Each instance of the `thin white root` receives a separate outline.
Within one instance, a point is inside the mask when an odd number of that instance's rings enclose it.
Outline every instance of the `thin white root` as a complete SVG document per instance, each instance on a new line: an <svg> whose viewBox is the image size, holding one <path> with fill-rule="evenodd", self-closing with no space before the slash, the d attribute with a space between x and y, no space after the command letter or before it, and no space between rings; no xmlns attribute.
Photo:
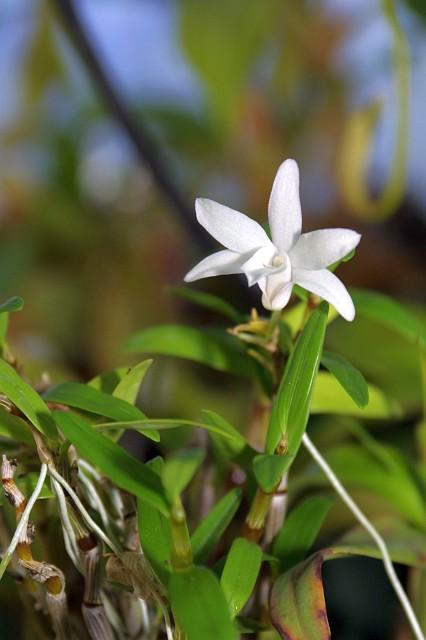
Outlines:
<svg viewBox="0 0 426 640"><path fill-rule="evenodd" d="M380 534L360 509L347 492L326 461L310 439L308 435L305 433L302 440L305 447L315 461L324 473L337 493L358 521L370 535L375 542L381 553L384 567L396 595L404 610L416 640L426 640L410 602L400 582L396 573L386 545Z"/></svg>

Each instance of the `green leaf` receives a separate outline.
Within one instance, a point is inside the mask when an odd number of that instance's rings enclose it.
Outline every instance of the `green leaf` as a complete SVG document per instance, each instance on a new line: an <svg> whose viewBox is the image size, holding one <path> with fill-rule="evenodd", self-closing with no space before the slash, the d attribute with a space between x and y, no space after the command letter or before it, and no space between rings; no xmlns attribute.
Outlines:
<svg viewBox="0 0 426 640"><path fill-rule="evenodd" d="M194 448L180 451L165 463L161 474L163 485L172 503L187 486L195 474L204 458L204 451Z"/></svg>
<svg viewBox="0 0 426 640"><path fill-rule="evenodd" d="M351 290L353 301L358 315L374 321L386 326L394 330L410 340L415 340L419 338L426 342L426 325L419 318L402 305L386 295L374 292L359 290Z"/></svg>
<svg viewBox="0 0 426 640"><path fill-rule="evenodd" d="M358 407L362 408L366 407L369 401L368 385L364 377L359 370L354 367L350 362L338 354L328 351L324 351L321 360L321 364L328 369L331 374L334 375L337 380L354 401Z"/></svg>
<svg viewBox="0 0 426 640"><path fill-rule="evenodd" d="M235 617L247 602L251 595L255 586L259 573L262 561L263 553L259 545L248 541L243 538L236 538L233 543L227 556L224 568L221 577L221 585L226 597L232 617Z"/></svg>
<svg viewBox="0 0 426 640"><path fill-rule="evenodd" d="M0 350L3 350L5 345L7 332L8 328L8 324L9 314L7 313L2 313L4 314L0 314Z"/></svg>
<svg viewBox="0 0 426 640"><path fill-rule="evenodd" d="M240 341L224 332L210 329L204 329L175 325L164 325L146 329L132 336L125 345L125 352L160 354L184 358L204 364L220 371L224 371L245 377L251 377L253 373L253 367L250 358L246 356L244 347Z"/></svg>
<svg viewBox="0 0 426 640"><path fill-rule="evenodd" d="M314 386L311 404L311 414L338 414L369 419L385 419L401 417L402 413L400 405L394 400L389 398L373 385L368 385L369 403L365 408L360 408L346 392L334 376L326 372L321 371L317 374Z"/></svg>
<svg viewBox="0 0 426 640"><path fill-rule="evenodd" d="M171 553L171 542L170 521L162 513L145 501L138 499L138 519L140 540L143 551L155 572L163 584L167 585L171 571L170 561ZM160 478L164 463L162 459L158 457L147 463L147 466L153 470Z"/></svg>
<svg viewBox="0 0 426 640"><path fill-rule="evenodd" d="M119 421L134 421L140 419L146 419L145 414L140 410L128 402L119 398L115 397L84 384L73 382L66 382L49 389L44 395L44 399L82 410ZM159 441L159 434L154 430L146 431L140 431L149 438L155 441Z"/></svg>
<svg viewBox="0 0 426 640"><path fill-rule="evenodd" d="M398 510L407 520L423 528L426 521L426 509L419 489L404 459L399 452L388 445L381 443L375 443L382 453L355 444L343 444L323 453L325 458L341 482L349 488L356 488L365 490L382 498L394 509ZM316 486L327 486L327 482L321 472L313 468L305 475L304 482L311 483L313 479Z"/></svg>
<svg viewBox="0 0 426 640"><path fill-rule="evenodd" d="M187 640L235 640L236 634L229 612L226 600L218 580L212 571L206 568L195 566L172 574L169 585L169 592L172 609L180 628L187 636Z"/></svg>
<svg viewBox="0 0 426 640"><path fill-rule="evenodd" d="M109 371L103 373L91 379L87 384L89 386L106 393L112 395L114 390L125 375L128 371L128 367L119 367L119 368Z"/></svg>
<svg viewBox="0 0 426 640"><path fill-rule="evenodd" d="M253 469L257 482L263 491L267 493L274 491L278 485L282 477L285 468L288 467L288 461L285 455L259 454L253 460Z"/></svg>
<svg viewBox="0 0 426 640"><path fill-rule="evenodd" d="M140 431L157 430L162 431L185 427L204 429L215 435L219 436L228 442L232 443L231 446L241 450L241 441L243 441L243 447L245 442L244 438L237 430L232 431L218 422L214 423L206 418L206 422L193 420L166 418L147 418L143 419L126 421L118 421L103 423L98 423L93 426L98 430L107 432L118 428L122 429Z"/></svg>
<svg viewBox="0 0 426 640"><path fill-rule="evenodd" d="M34 445L34 440L29 427L25 421L0 407L0 436L9 439L31 445Z"/></svg>
<svg viewBox="0 0 426 640"><path fill-rule="evenodd" d="M327 496L313 496L305 499L290 512L285 521L273 544L272 551L273 555L279 559L280 563L280 571L285 571L289 569L305 558L316 538L325 518L334 502L333 499Z"/></svg>
<svg viewBox="0 0 426 640"><path fill-rule="evenodd" d="M0 313L7 313L19 311L23 309L24 301L21 297L15 296L10 298L6 301L0 305Z"/></svg>
<svg viewBox="0 0 426 640"><path fill-rule="evenodd" d="M266 2L246 2L242 0L217 0L213 2L201 3L196 0L184 0L181 4L181 36L184 53L205 84L209 94L212 110L217 119L228 129L240 114L239 104L248 82L251 71L271 42L271 32L282 17L280 0L270 0Z"/></svg>
<svg viewBox="0 0 426 640"><path fill-rule="evenodd" d="M53 415L59 427L65 435L76 447L82 456L101 469L103 473L121 488L150 504L164 514L169 515L169 504L159 477L153 471L130 455L121 447L97 431L81 417L69 412L55 411Z"/></svg>
<svg viewBox="0 0 426 640"><path fill-rule="evenodd" d="M224 532L233 518L241 502L242 494L241 489L236 487L220 499L198 526L191 538L191 544L193 551L195 561L201 563L206 561L216 543L220 540Z"/></svg>
<svg viewBox="0 0 426 640"><path fill-rule="evenodd" d="M114 390L112 395L129 403L135 406L140 388L146 373L152 363L152 359L147 359L129 369L118 383Z"/></svg>
<svg viewBox="0 0 426 640"><path fill-rule="evenodd" d="M54 440L57 436L57 432L49 410L47 406L42 399L31 386L26 383L12 367L3 360L0 359L0 391L24 414L37 430L50 439Z"/></svg>
<svg viewBox="0 0 426 640"><path fill-rule="evenodd" d="M238 324L241 320L241 316L232 305L218 296L186 287L170 287L168 290L175 295L199 306L209 309L227 317L234 323Z"/></svg>
<svg viewBox="0 0 426 640"><path fill-rule="evenodd" d="M221 416L215 412L210 410L203 410L202 413L205 419L207 425L219 430L221 431L215 431L218 435L227 433L230 436L224 441L222 440L223 445L229 449L233 456L238 455L247 445L246 438L227 421Z"/></svg>
<svg viewBox="0 0 426 640"><path fill-rule="evenodd" d="M327 322L328 308L327 303L322 304L313 312L300 335L290 356L273 406L267 437L266 451L272 454L283 436L287 438L288 457L286 456L289 467L298 450L308 420L312 391L320 360Z"/></svg>
<svg viewBox="0 0 426 640"><path fill-rule="evenodd" d="M380 552L370 539L366 539L366 533L357 531L358 542L343 542L316 553L280 576L275 582L271 591L270 604L271 619L281 638L303 638L303 640L329 640L331 636L327 616L321 573L324 561L355 555L359 555L377 558ZM386 541L391 556L394 561L416 566L426 567L426 546L424 534L394 521L386 528L376 526Z"/></svg>

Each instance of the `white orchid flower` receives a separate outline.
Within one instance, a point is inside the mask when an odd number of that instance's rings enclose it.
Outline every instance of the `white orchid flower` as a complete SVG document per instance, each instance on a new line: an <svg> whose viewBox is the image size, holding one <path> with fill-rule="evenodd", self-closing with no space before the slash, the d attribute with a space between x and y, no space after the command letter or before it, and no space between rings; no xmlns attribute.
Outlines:
<svg viewBox="0 0 426 640"><path fill-rule="evenodd" d="M299 170L295 160L288 159L280 165L274 181L269 202L268 215L272 241L262 226L242 213L208 199L198 198L195 204L197 220L225 249L209 256L196 265L185 277L186 282L223 274L245 273L249 286L257 284L262 292L262 304L269 310L279 310L284 308L290 299L293 285L298 285L328 301L348 322L355 318L355 310L351 297L343 284L327 267L344 257L359 244L361 235L352 230L340 228L319 230L301 234L302 218L299 191Z"/></svg>

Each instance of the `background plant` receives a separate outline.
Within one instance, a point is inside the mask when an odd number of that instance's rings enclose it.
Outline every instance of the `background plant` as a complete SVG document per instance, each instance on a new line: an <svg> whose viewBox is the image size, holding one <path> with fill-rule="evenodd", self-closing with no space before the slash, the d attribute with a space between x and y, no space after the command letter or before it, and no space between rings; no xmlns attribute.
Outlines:
<svg viewBox="0 0 426 640"><path fill-rule="evenodd" d="M388 119L396 100L392 91L396 70L392 57L392 26L378 2L346 16L325 4L253 3L246 24L241 24L239 3L214 3L209 14L197 12L197 3L184 2L155 11L174 26L162 43L165 58L169 38L175 39L194 72L198 89L184 95L152 93L140 81L157 60L144 45L150 3L119 3L130 54L124 56L122 35L107 25L115 4L74 6L110 85L127 108L143 142L149 132L162 173L177 188L188 214L175 216L168 185L153 176L149 163L141 166L105 94L99 97L97 80L86 57L82 66L70 45L74 27L67 31L48 2L2 9L0 22L3 66L12 50L16 61L6 75L0 68L3 87L1 130L1 284L4 299L19 292L27 301L26 307L11 322L8 341L28 381L45 390L42 372L48 370L53 385L67 379L86 382L101 372L136 363L136 357L123 355L120 349L129 334L148 326L144 340L155 357L142 386L138 404L148 416L203 422L206 407L224 417L258 447L254 434L265 409L250 384L247 362L238 346L231 365L225 348L236 342L222 330L241 324L253 304L236 279L205 282L206 293L223 297L228 304L198 294L210 308L193 306L194 291L174 295L162 286L179 285L186 270L205 253L206 236L187 230L193 216L192 195L204 194L261 217L275 168L285 155L299 158L303 179L302 201L308 226L349 226L361 230L364 239L356 259L339 268L345 282L388 292L405 301L421 320L424 231L419 158L415 143L423 138L415 108L420 100L423 28L421 8L409 14L399 2L396 15L410 41L413 81L411 114L416 133L408 146L410 172L390 210L394 217L376 226L348 218L369 213L355 209L339 180L350 155L342 151L343 132L360 105L370 105L362 148L363 194L382 194L383 139L392 147L395 124ZM416 499L378 462L376 443L394 447L409 464L409 479L423 491L413 459L423 460L422 409L418 347L407 317L381 298L382 319L375 303L350 328L338 319L327 328L326 350L343 355L386 395L395 417L363 419L361 409L342 409L343 393L337 385L329 391L322 367L316 384L322 395L313 397L309 433L368 515L403 518L418 527L421 518ZM324 576L333 636L347 637L353 627L360 639L374 632L389 635L398 623L377 562L342 560L325 564ZM195 445L205 448L202 432L188 427L162 431L160 446L127 431L121 443L142 461ZM15 588L6 573L0 586L2 612L11 633L18 622L23 635L34 620L23 615ZM35 511L46 508L33 545L45 539L51 552L62 547L57 508L52 499L37 503ZM322 526L315 548L324 548L354 523L336 501ZM308 467L311 485L300 474L300 493L290 497L289 511L312 486L329 487L301 451L291 471ZM183 497L192 533L198 519L192 496L197 493L197 475ZM371 25L378 37L363 42L362 54L340 56ZM174 358L185 353L190 340L192 357L200 361L207 347L216 370ZM383 605L371 620L367 588L372 584ZM17 474L38 473L40 464L33 452L30 466L20 457ZM33 553L64 569L69 582L68 559ZM9 509L8 534L1 546L6 549L14 528L14 512ZM54 512L56 547L44 528ZM83 583L79 580L74 610L79 611ZM412 588L421 593L421 573L415 575ZM369 98L379 98L383 109L380 116ZM19 430L29 446L33 442L27 428ZM370 408L381 404L370 388ZM174 326L162 334L156 325L164 322ZM14 77L20 86L12 104ZM286 319L296 332L298 318ZM353 594L366 597L359 608ZM23 493L29 498L36 477ZM235 518L240 523L245 513L242 506ZM372 302L365 290L357 297ZM368 70L358 65L368 58ZM404 141L409 141L406 121Z"/></svg>

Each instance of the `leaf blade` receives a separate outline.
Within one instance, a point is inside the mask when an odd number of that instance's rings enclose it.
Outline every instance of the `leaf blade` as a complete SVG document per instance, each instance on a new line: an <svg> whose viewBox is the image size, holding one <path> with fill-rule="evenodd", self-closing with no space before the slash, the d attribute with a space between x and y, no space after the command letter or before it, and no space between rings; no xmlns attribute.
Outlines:
<svg viewBox="0 0 426 640"><path fill-rule="evenodd" d="M203 567L194 566L188 569L173 573L170 579L169 591L172 609L182 631L186 633L188 640L235 640L235 630L228 609L227 603L219 582L213 572Z"/></svg>
<svg viewBox="0 0 426 640"><path fill-rule="evenodd" d="M140 462L129 454L121 447L98 432L81 417L71 412L55 411L53 415L60 428L66 436L89 461L100 468L117 485L150 504L166 516L169 514L169 504L158 476L144 464Z"/></svg>
<svg viewBox="0 0 426 640"><path fill-rule="evenodd" d="M158 354L184 358L209 366L214 369L245 377L253 376L251 361L246 357L244 347L238 340L224 333L209 329L202 330L192 327L177 325L164 325L146 329L132 336L124 346L125 352Z"/></svg>
<svg viewBox="0 0 426 640"><path fill-rule="evenodd" d="M345 358L335 353L324 350L321 359L321 363L338 381L348 394L361 409L365 408L368 404L369 400L369 394L367 382L361 372L357 369Z"/></svg>
<svg viewBox="0 0 426 640"><path fill-rule="evenodd" d="M236 538L233 543L227 557L221 577L221 585L228 603L232 617L235 617L247 602L251 595L258 577L262 562L263 553L260 546L243 538Z"/></svg>

